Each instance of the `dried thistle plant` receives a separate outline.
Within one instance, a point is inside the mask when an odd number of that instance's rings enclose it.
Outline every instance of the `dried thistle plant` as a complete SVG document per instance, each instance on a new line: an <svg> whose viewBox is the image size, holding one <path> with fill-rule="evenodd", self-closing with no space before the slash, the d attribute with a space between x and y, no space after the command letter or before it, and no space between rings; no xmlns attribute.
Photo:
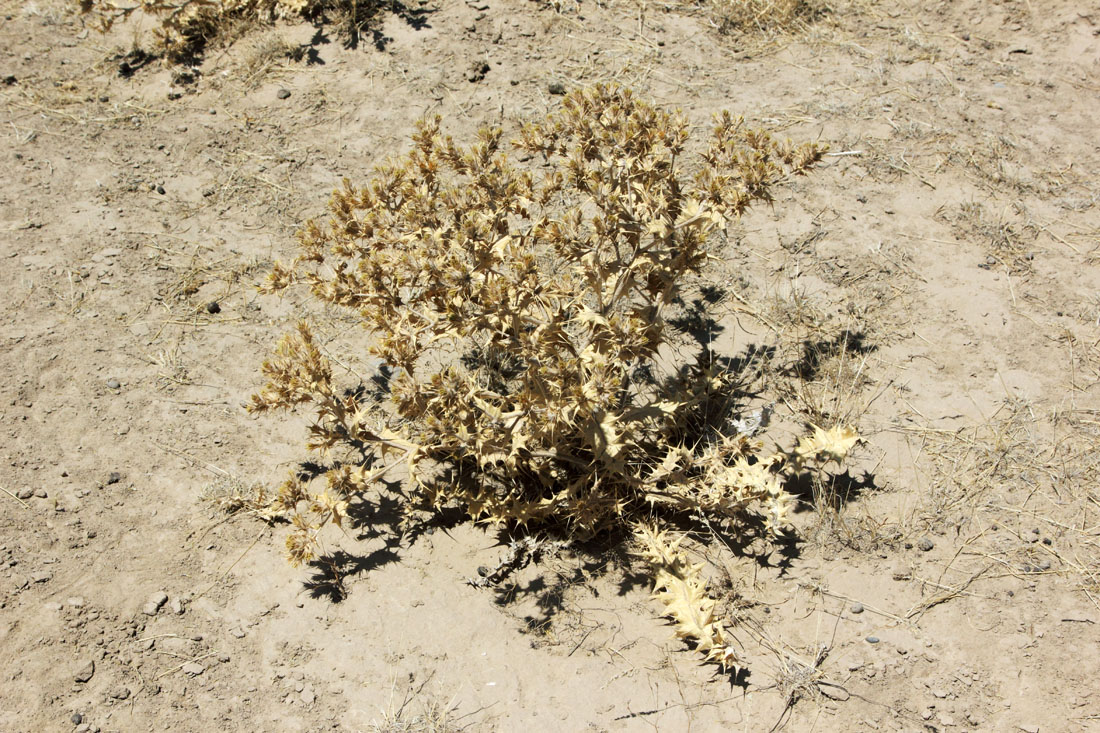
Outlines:
<svg viewBox="0 0 1100 733"><path fill-rule="evenodd" d="M295 525L287 546L295 564L314 558L318 533L326 523L340 524L351 503L385 490L377 479L397 466L407 471L407 488L398 495L408 511L457 505L476 520L498 526L543 525L577 539L631 527L654 514L700 517L732 529L747 519L780 531L794 500L784 489L785 477L842 457L859 437L846 428L819 429L791 452L762 457L760 443L737 431L730 414L713 421L712 406L732 389L730 376L704 363L683 366L663 380L638 377L661 372L659 354L670 333L666 318L688 277L704 268L713 236L787 177L805 173L821 158L822 147L780 142L726 114L719 115L690 175L681 171L689 125L679 114L652 107L620 87L600 86L566 95L559 113L523 128L513 147L544 166L521 169L508 157L500 130L484 130L469 149L442 135L438 118L419 124L410 153L377 169L367 187L345 186L334 194L328 223L309 222L299 234L301 251L292 265L275 264L266 286L272 293L303 284L318 300L355 311L369 333L368 349L388 370L388 400L373 403L362 389L344 389L306 322L284 337L263 370L269 382L249 405L256 412L310 404L316 414L308 446L318 451L344 450L360 459L334 462L319 492L294 476L281 487L272 505ZM662 592L677 593L680 565L668 554Z"/></svg>
<svg viewBox="0 0 1100 733"><path fill-rule="evenodd" d="M129 2L114 0L76 0L82 14L90 15L100 30L107 31L116 23L127 19L136 12L158 18L160 24L154 31L156 52L174 63L190 61L212 41L238 37L241 32L257 23L269 23L277 19L316 19L327 16L335 18L351 46L358 42L360 33L373 22L381 9L392 8L410 15L415 13L404 8L399 1L351 0L136 0Z"/></svg>

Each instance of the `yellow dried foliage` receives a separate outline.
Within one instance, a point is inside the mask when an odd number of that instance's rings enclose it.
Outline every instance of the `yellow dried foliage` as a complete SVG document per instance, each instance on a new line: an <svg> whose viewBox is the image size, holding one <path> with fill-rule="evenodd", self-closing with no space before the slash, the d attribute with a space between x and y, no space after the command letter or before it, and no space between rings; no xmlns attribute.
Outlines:
<svg viewBox="0 0 1100 733"><path fill-rule="evenodd" d="M664 613L676 626L676 637L689 642L709 661L719 664L722 669L735 671L740 664L740 659L732 644L733 640L726 628L728 622L715 614L716 601L707 594L707 582L701 573L703 564L693 564L679 548L683 537L672 537L668 531L643 523L636 526L635 535L640 545L642 556L647 563L654 577L654 598L664 606Z"/></svg>
<svg viewBox="0 0 1100 733"><path fill-rule="evenodd" d="M182 61L191 57L211 39L224 33L232 24L242 21L264 22L278 19L308 17L324 5L332 3L327 0L139 0L123 3L119 0L77 0L81 12L92 17L95 25L104 31L138 11L159 19L160 24L155 30L157 52L164 54L170 61Z"/></svg>
<svg viewBox="0 0 1100 733"><path fill-rule="evenodd" d="M787 524L794 499L783 487L791 474L846 454L856 434L844 428L816 432L793 452L768 455L726 415L708 423L715 396L733 390L732 379L704 364L685 364L664 378L642 378L659 372L658 352L670 336L668 320L688 276L702 271L717 233L788 177L809 171L821 157L822 147L779 141L722 113L696 155L687 155L688 124L680 114L649 105L621 87L599 86L569 94L547 120L525 126L509 147L500 130L483 130L471 147L462 147L441 132L439 118L419 124L410 153L378 167L365 187L346 182L332 197L328 222L309 222L299 234L300 253L292 264L275 264L265 287L273 293L301 285L319 301L353 311L365 328L364 348L384 366L388 392L380 399L356 383L343 384L306 321L284 337L263 368L268 383L250 402L254 412L309 404L315 415L307 445L327 457L322 490L293 477L280 488L272 506L294 524L287 551L295 564L312 559L321 527L341 523L352 505L386 490L379 478L397 466L408 472L404 488L395 495L407 511L456 505L480 522L517 528L537 524L579 538L632 526L643 517L675 514L686 520L702 516L732 532L743 520L763 524L776 533ZM699 575L664 534L649 531L648 556L658 575L658 594L685 635L725 668L735 661Z"/></svg>

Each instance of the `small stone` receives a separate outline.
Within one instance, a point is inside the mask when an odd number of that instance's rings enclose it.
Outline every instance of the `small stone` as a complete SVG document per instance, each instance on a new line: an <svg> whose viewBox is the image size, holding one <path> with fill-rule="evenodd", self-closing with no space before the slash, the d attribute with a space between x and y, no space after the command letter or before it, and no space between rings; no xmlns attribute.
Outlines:
<svg viewBox="0 0 1100 733"><path fill-rule="evenodd" d="M82 608L85 604L85 600L81 597L69 597L66 602L69 606L76 608Z"/></svg>
<svg viewBox="0 0 1100 733"><path fill-rule="evenodd" d="M869 643L874 644L875 644L879 643L880 639L878 637L874 636L867 636L865 640Z"/></svg>
<svg viewBox="0 0 1100 733"><path fill-rule="evenodd" d="M899 566L893 570L892 575L893 580L898 581L910 580L912 576L912 571L910 568L903 566Z"/></svg>
<svg viewBox="0 0 1100 733"><path fill-rule="evenodd" d="M32 573L31 578L35 583L44 583L49 581L52 577L50 573L43 571Z"/></svg>
<svg viewBox="0 0 1100 733"><path fill-rule="evenodd" d="M123 685L114 689L109 693L112 698L119 700L125 700L129 698L131 694L131 690Z"/></svg>
<svg viewBox="0 0 1100 733"><path fill-rule="evenodd" d="M43 498L43 499L48 497L48 493L45 489L40 487L34 491L34 496L38 498Z"/></svg>
<svg viewBox="0 0 1100 733"><path fill-rule="evenodd" d="M116 484L120 482L122 478L122 473L115 471L111 471L108 476L105 483L107 485L111 485Z"/></svg>
<svg viewBox="0 0 1100 733"><path fill-rule="evenodd" d="M309 705L313 703L315 699L315 694L311 687L307 687L299 693L300 699L304 704Z"/></svg>
<svg viewBox="0 0 1100 733"><path fill-rule="evenodd" d="M549 84L548 89L549 93L553 95L563 95L567 92L564 84L560 82L553 82Z"/></svg>
<svg viewBox="0 0 1100 733"><path fill-rule="evenodd" d="M171 611L177 615L181 615L185 612L185 608L183 603L181 599L176 598L171 600L170 607Z"/></svg>
<svg viewBox="0 0 1100 733"><path fill-rule="evenodd" d="M91 729L91 725L86 723L82 723L74 729L74 733L90 733Z"/></svg>
<svg viewBox="0 0 1100 733"><path fill-rule="evenodd" d="M240 628L234 627L229 630L229 634L238 639L244 638L245 634Z"/></svg>
<svg viewBox="0 0 1100 733"><path fill-rule="evenodd" d="M278 90L276 95L278 99L283 100L287 99L291 96L291 92L284 88Z"/></svg>
<svg viewBox="0 0 1100 733"><path fill-rule="evenodd" d="M192 677L200 675L205 672L205 667L202 665L195 662L189 662L181 668L184 673Z"/></svg>
<svg viewBox="0 0 1100 733"><path fill-rule="evenodd" d="M945 713L939 713L938 720L942 726L954 726L956 725L955 721L953 717Z"/></svg>
<svg viewBox="0 0 1100 733"><path fill-rule="evenodd" d="M851 613L856 614L860 614L864 612L864 607L862 603L856 603L852 604L850 608Z"/></svg>
<svg viewBox="0 0 1100 733"><path fill-rule="evenodd" d="M165 190L163 186L161 185L157 185L155 189L158 194L163 195L165 194Z"/></svg>
<svg viewBox="0 0 1100 733"><path fill-rule="evenodd" d="M220 663L228 663L231 658L229 654L222 652L217 655L217 658Z"/></svg>
<svg viewBox="0 0 1100 733"><path fill-rule="evenodd" d="M933 549L934 545L933 541L929 537L921 538L917 544L918 549L924 552L927 552Z"/></svg>
<svg viewBox="0 0 1100 733"><path fill-rule="evenodd" d="M13 85L17 83L17 79L14 75L10 75L10 74L3 77L3 83L8 86Z"/></svg>
<svg viewBox="0 0 1100 733"><path fill-rule="evenodd" d="M167 594L162 591L154 594L149 599L142 610L145 615L155 616L159 610L168 600Z"/></svg>
<svg viewBox="0 0 1100 733"><path fill-rule="evenodd" d="M82 715L79 713L73 713L70 718L71 722L75 725L79 725L82 723L83 719Z"/></svg>
<svg viewBox="0 0 1100 733"><path fill-rule="evenodd" d="M95 670L95 661L89 660L86 665L79 670L74 676L74 680L79 683L86 683L93 677Z"/></svg>
<svg viewBox="0 0 1100 733"><path fill-rule="evenodd" d="M220 313L221 309L220 304L216 301L210 301L205 307L206 311L210 314L215 314Z"/></svg>
<svg viewBox="0 0 1100 733"><path fill-rule="evenodd" d="M34 490L28 487L24 487L17 492L17 497L22 500L31 498L34 494Z"/></svg>
<svg viewBox="0 0 1100 733"><path fill-rule="evenodd" d="M937 688L932 690L933 696L940 699L944 699L948 696L948 692L941 688Z"/></svg>
<svg viewBox="0 0 1100 733"><path fill-rule="evenodd" d="M106 381L106 385L109 389L116 390L120 389L121 384L118 379L114 378L110 378Z"/></svg>
<svg viewBox="0 0 1100 733"><path fill-rule="evenodd" d="M931 719L934 714L934 708L926 708L921 714L922 719L927 721Z"/></svg>

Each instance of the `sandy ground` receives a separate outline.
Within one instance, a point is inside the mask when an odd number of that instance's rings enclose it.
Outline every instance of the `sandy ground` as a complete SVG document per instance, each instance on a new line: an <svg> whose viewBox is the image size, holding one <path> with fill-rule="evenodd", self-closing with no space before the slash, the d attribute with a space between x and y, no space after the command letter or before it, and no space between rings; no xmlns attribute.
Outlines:
<svg viewBox="0 0 1100 733"><path fill-rule="evenodd" d="M1100 454L1100 187L1100 15L1071 2L839 2L829 16L798 34L744 38L719 35L702 8L621 2L550 7L520 0L443 1L414 15L385 12L359 49L344 48L335 33L300 24L257 29L229 47L210 50L190 81L157 60L124 77L119 64L150 25L122 24L105 37L49 2L7 3L0 29L0 160L1 364L0 579L0 731L732 730L1100 731ZM867 438L845 477L846 502L807 504L791 544L753 555L695 544L744 641L749 669L734 679L700 663L659 618L640 567L624 551L578 549L524 569L493 589L465 582L502 558L509 537L451 520L411 543L368 525L332 540L330 564L291 569L280 549L287 528L221 512L200 497L226 487L275 482L302 459L307 414L248 416L240 405L262 383L258 367L279 336L306 310L319 320L326 350L364 369L355 322L299 299L260 296L254 287L274 260L293 256L295 228L324 211L328 194L344 176L365 183L371 165L402 149L419 116L438 113L459 140L488 124L511 130L558 105L550 85L570 87L615 80L703 125L722 108L797 140L819 139L832 147L820 171L787 187L733 230L712 276L736 290L722 346L735 353L753 344L814 345L821 367L774 381L779 425L847 416ZM311 58L296 62L265 54L275 36L311 48Z"/></svg>

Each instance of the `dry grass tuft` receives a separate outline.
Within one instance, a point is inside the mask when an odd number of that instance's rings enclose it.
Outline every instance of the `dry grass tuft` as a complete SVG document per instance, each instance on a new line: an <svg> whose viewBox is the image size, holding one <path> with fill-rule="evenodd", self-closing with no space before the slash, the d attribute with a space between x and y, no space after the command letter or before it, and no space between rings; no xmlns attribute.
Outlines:
<svg viewBox="0 0 1100 733"><path fill-rule="evenodd" d="M826 11L826 6L817 0L709 0L709 8L714 22L722 33L733 34L755 34L772 35L803 30Z"/></svg>

